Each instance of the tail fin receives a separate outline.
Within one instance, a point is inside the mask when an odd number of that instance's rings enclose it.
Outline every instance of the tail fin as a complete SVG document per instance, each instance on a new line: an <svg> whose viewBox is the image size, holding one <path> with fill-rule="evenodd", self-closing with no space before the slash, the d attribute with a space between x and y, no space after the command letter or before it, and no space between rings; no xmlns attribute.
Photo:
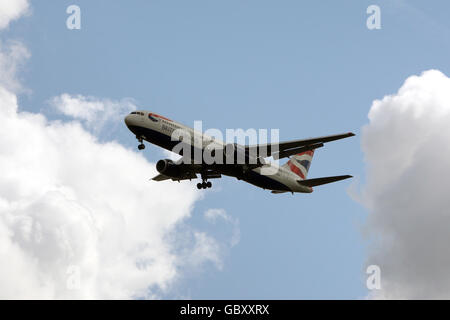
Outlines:
<svg viewBox="0 0 450 320"><path fill-rule="evenodd" d="M285 164L282 166L289 169L296 174L303 180L307 178L307 176L311 163L314 154L314 150L310 150L295 155L291 157L289 161Z"/></svg>

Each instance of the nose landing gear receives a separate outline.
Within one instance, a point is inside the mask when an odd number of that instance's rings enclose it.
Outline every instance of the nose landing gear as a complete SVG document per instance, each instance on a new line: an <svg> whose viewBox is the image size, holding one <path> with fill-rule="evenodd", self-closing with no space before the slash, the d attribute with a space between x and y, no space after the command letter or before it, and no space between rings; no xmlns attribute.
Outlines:
<svg viewBox="0 0 450 320"><path fill-rule="evenodd" d="M138 146L138 149L141 150L145 149L145 145L143 143L143 138L141 137L137 137L137 138L140 143Z"/></svg>

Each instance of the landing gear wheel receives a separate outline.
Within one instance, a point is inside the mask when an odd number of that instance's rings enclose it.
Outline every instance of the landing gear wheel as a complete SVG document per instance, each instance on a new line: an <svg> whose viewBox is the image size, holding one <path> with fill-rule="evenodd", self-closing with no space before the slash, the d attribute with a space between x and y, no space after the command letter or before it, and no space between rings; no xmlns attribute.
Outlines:
<svg viewBox="0 0 450 320"><path fill-rule="evenodd" d="M141 150L145 149L145 146L143 142L143 137L141 136L136 136L136 137L140 144L138 145L138 149Z"/></svg>
<svg viewBox="0 0 450 320"><path fill-rule="evenodd" d="M198 189L205 189L210 188L212 187L212 183L208 181L207 180L207 176L203 174L202 173L201 179L202 177L202 183L198 183L197 186Z"/></svg>

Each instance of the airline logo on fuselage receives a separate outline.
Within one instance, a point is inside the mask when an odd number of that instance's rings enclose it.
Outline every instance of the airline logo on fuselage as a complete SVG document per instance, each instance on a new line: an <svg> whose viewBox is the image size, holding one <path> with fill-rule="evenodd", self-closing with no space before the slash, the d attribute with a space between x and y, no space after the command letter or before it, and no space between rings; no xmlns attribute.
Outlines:
<svg viewBox="0 0 450 320"><path fill-rule="evenodd" d="M157 122L161 119L163 119L167 121L173 121L167 118L154 113L149 113L148 115L149 119L153 121L153 122Z"/></svg>

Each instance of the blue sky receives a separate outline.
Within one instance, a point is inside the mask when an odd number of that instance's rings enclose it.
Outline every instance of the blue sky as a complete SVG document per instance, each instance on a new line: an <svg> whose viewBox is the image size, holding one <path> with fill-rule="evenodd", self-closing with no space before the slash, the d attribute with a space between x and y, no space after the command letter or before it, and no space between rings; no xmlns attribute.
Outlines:
<svg viewBox="0 0 450 320"><path fill-rule="evenodd" d="M203 1L47 1L33 1L31 15L14 23L3 36L21 40L32 54L21 75L23 85L30 90L19 96L22 110L43 111L49 118L61 117L50 109L48 99L63 93L114 99L132 98L140 108L154 111L188 125L202 119L204 128L280 128L280 140L288 140L351 131L359 134L373 100L396 91L408 76L436 68L449 75L449 23L446 15L450 8L448 1L433 1L433 6L422 1ZM357 190L364 181L364 161L358 137L329 144L316 152L309 175L315 177L342 174L354 174L354 182L342 182L316 188L313 194L275 195L229 178L214 182L213 187L195 207L189 223L194 227L221 233L203 220L203 212L210 208L223 208L233 217L239 219L241 236L239 244L227 251L222 271L210 264L185 275L165 298L188 296L195 299L226 298L296 299L313 298L362 298L368 294L365 285L366 251L367 240L362 235L367 212L349 196L348 189L354 183ZM82 17L82 30L68 30L65 25L67 5L80 5ZM114 139L130 148L138 146L133 137L123 125L111 133L105 132L105 139ZM373 3L381 7L382 30L368 30L366 8ZM145 156L153 162L165 156L161 149L153 146L146 149Z"/></svg>

